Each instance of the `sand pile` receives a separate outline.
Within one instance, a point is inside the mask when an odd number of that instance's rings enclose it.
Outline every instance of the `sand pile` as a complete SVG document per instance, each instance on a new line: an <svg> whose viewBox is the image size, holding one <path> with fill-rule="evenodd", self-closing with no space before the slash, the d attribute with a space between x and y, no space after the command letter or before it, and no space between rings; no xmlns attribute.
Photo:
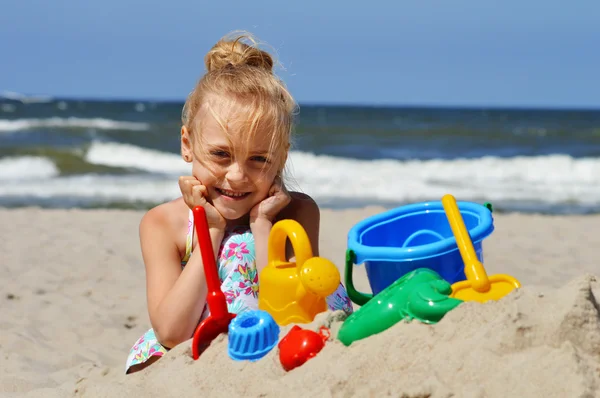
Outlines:
<svg viewBox="0 0 600 398"><path fill-rule="evenodd" d="M499 397L514 396L575 397L598 396L600 389L600 311L598 301L600 286L594 276L576 278L561 289L538 290L526 287L497 302L482 304L468 302L451 312L437 325L426 325L416 322L398 324L384 332L346 347L336 340L329 341L321 353L301 367L286 373L280 366L276 349L256 363L234 362L227 355L227 338L223 334L198 361L191 360L189 342L173 350L146 371L134 375L118 377L101 384L86 380L79 384L77 394L88 396L111 396L140 393L144 396L196 395L207 396L332 396L337 397L386 395L417 397ZM332 338L336 335L343 313L324 313L309 326L313 331L323 324L332 328Z"/></svg>

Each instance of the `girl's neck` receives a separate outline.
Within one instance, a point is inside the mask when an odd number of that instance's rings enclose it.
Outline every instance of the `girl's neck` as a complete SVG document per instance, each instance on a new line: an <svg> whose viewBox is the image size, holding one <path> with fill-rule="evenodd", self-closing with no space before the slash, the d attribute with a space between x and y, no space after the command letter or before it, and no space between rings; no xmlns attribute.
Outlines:
<svg viewBox="0 0 600 398"><path fill-rule="evenodd" d="M227 220L226 223L226 228L229 229L240 226L249 226L249 214L246 214L238 219L232 220Z"/></svg>

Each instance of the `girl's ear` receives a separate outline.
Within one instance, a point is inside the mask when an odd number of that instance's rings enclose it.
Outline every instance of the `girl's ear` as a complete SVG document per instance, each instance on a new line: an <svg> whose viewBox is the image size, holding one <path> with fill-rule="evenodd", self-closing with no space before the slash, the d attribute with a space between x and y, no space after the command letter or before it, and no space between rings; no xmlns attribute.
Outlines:
<svg viewBox="0 0 600 398"><path fill-rule="evenodd" d="M181 154L184 161L188 163L192 162L193 158L193 150L191 142L191 138L188 130L186 126L182 126L181 131Z"/></svg>

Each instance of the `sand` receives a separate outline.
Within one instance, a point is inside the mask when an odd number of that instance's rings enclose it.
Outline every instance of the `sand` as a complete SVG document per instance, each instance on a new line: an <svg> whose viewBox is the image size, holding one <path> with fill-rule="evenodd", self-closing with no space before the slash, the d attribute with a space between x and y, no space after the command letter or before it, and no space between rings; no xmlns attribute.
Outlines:
<svg viewBox="0 0 600 398"><path fill-rule="evenodd" d="M142 212L128 211L41 210L35 209L0 210L0 396L67 397L71 396L112 397L140 395L145 397L188 396L316 396L335 397L391 395L409 397L600 397L600 329L598 268L598 238L600 231L600 216L550 216L495 213L495 231L484 243L485 264L489 273L507 273L519 279L524 287L495 303L465 303L446 315L437 325L402 322L384 332L346 347L334 338L343 318L343 313L322 313L309 327L315 330L321 323L332 328L332 338L318 356L290 372L283 371L275 349L257 363L231 361L227 355L227 336L221 335L197 362L191 359L190 340L178 346L146 370L132 375L124 375L125 359L132 344L149 326L145 303L144 271L139 250L137 230ZM322 212L321 255L334 261L342 270L347 231L356 222L383 209L368 209ZM360 290L369 291L363 267L355 267L356 284Z"/></svg>

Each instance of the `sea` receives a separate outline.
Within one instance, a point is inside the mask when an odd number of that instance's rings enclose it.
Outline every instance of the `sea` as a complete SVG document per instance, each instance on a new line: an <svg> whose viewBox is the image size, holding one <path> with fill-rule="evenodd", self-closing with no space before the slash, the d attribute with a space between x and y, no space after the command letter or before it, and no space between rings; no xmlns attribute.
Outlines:
<svg viewBox="0 0 600 398"><path fill-rule="evenodd" d="M587 214L600 212L600 110L418 107L343 106L301 104L292 149L287 166L287 176L290 188L310 194L322 208L340 209L375 205L389 208L417 202L437 200L449 192L460 200L492 203L495 212L515 211L551 214ZM190 166L181 160L179 140L183 102L92 100L28 96L6 93L0 97L0 207L39 206L45 208L123 208L146 209L179 196L178 176L190 174Z"/></svg>

